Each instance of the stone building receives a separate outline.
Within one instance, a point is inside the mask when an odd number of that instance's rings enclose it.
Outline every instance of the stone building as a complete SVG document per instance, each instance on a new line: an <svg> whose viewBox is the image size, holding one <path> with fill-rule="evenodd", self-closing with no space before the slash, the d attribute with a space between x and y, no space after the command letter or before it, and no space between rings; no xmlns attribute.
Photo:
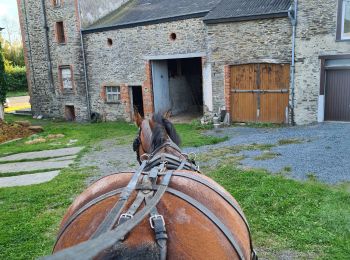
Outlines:
<svg viewBox="0 0 350 260"><path fill-rule="evenodd" d="M28 81L30 85L31 100L34 114L52 117L64 117L69 120L85 121L98 114L105 120L131 120L135 106L144 115L171 110L173 114L212 115L220 111L236 122L268 122L306 124L319 121L350 121L350 0L301 0L297 1L285 0L190 0L173 1L167 0L17 0L24 44Z"/></svg>

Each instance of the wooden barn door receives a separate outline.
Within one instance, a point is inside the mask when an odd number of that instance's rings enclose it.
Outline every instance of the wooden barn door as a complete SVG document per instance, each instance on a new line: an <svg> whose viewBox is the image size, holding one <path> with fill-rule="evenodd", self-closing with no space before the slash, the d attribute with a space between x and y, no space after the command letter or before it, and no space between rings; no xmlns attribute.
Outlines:
<svg viewBox="0 0 350 260"><path fill-rule="evenodd" d="M248 64L244 65L231 66L231 110L232 120L235 122L261 122L282 123L286 123L286 111L288 112L289 89L290 79L290 68L289 64Z"/></svg>

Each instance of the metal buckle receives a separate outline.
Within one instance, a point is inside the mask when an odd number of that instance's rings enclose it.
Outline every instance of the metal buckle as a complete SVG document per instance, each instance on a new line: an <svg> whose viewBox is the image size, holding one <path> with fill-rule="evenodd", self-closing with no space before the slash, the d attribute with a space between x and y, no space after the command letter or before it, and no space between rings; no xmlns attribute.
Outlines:
<svg viewBox="0 0 350 260"><path fill-rule="evenodd" d="M128 220L133 218L133 215L125 213L123 214L121 214L118 221L118 226L120 223L122 218L126 218Z"/></svg>
<svg viewBox="0 0 350 260"><path fill-rule="evenodd" d="M165 224L164 217L161 215L153 215L155 216L151 216L149 219L151 228L154 229L154 227L153 220L156 219L161 219L162 221L163 226L165 226Z"/></svg>

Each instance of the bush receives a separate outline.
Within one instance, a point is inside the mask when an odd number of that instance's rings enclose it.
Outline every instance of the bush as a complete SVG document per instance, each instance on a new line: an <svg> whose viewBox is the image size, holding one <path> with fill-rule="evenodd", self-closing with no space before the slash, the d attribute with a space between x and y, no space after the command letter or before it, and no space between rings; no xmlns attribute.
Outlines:
<svg viewBox="0 0 350 260"><path fill-rule="evenodd" d="M25 67L12 66L7 62L5 62L5 70L7 85L8 91L14 92L21 91L27 91L28 87L26 75L26 71Z"/></svg>

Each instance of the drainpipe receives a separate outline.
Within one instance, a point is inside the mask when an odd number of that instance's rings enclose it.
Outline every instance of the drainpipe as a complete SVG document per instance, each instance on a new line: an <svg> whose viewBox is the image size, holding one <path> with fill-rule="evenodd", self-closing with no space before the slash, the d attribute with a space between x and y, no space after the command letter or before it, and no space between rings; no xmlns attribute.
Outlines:
<svg viewBox="0 0 350 260"><path fill-rule="evenodd" d="M48 74L49 82L50 86L53 91L54 94L55 92L53 80L52 71L51 57L49 43L49 29L47 23L47 16L46 11L45 0L41 0L41 2L43 13L43 27L45 31L45 39L46 43L45 45L47 56L48 70Z"/></svg>
<svg viewBox="0 0 350 260"><path fill-rule="evenodd" d="M87 68L85 52L82 29L81 16L80 2L81 1L77 0L78 12L79 24L80 36L81 50L83 61L84 76L85 84L86 96L86 100L88 116L88 120L91 120L91 110L90 97L88 85Z"/></svg>
<svg viewBox="0 0 350 260"><path fill-rule="evenodd" d="M297 16L298 0L294 0L294 9L293 9L292 5L288 11L288 15L291 21L292 27L292 55L291 60L292 58L291 71L291 123L294 127L295 123L295 73L295 42L296 36Z"/></svg>

